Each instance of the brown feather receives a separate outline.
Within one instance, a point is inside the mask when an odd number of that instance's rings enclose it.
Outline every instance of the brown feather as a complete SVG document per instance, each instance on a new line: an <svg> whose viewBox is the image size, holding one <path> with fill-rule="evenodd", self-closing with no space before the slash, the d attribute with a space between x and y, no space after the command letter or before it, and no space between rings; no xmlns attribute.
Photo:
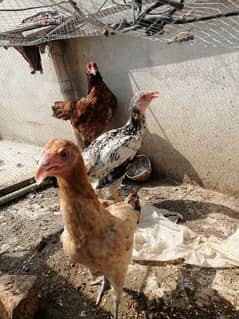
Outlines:
<svg viewBox="0 0 239 319"><path fill-rule="evenodd" d="M53 116L59 119L66 120L70 120L72 115L72 110L75 108L76 102L68 101L58 101L56 102L55 103L53 107L52 105Z"/></svg>
<svg viewBox="0 0 239 319"><path fill-rule="evenodd" d="M52 107L54 116L59 119L70 120L78 139L78 143L84 148L89 145L92 141L106 130L117 107L117 100L115 96L104 82L98 70L94 78L87 74L88 86L88 95L75 102L65 101L55 102L55 106Z"/></svg>

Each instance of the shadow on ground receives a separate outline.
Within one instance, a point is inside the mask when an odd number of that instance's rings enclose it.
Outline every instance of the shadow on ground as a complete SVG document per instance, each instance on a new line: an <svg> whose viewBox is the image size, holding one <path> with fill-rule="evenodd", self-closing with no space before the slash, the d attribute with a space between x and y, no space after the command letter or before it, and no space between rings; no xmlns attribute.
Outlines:
<svg viewBox="0 0 239 319"><path fill-rule="evenodd" d="M135 307L139 313L144 311L146 319L147 318L157 319L162 318L191 319L217 319L221 318L226 319L239 319L239 311L228 301L215 290L212 286L216 271L215 269L207 269L190 266L189 265L182 267L179 273L176 288L172 291L166 292L162 298L149 300L143 292L147 278L150 274L152 269L156 269L156 266L148 270L146 274L145 279L140 292L125 288L124 291L136 301L136 305ZM158 286L161 287L161 282L158 280Z"/></svg>
<svg viewBox="0 0 239 319"><path fill-rule="evenodd" d="M206 218L208 215L216 213L225 215L231 218L239 219L239 212L232 209L226 206L212 203L193 200L183 200L179 199L181 200L164 200L160 202L154 204L156 207L166 209L173 212L177 212L183 215L184 219L188 221L193 220Z"/></svg>

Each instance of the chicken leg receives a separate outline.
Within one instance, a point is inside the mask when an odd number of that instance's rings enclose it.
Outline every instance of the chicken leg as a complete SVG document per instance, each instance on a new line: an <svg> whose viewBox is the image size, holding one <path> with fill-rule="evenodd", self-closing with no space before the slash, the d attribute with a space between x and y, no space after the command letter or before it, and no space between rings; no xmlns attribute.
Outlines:
<svg viewBox="0 0 239 319"><path fill-rule="evenodd" d="M118 192L119 187L120 189L121 183L121 182L123 178L121 176L121 178L112 183L109 187L110 192L115 202L121 202L123 201Z"/></svg>
<svg viewBox="0 0 239 319"><path fill-rule="evenodd" d="M114 314L113 319L118 319L118 315L119 303L118 302L114 302Z"/></svg>
<svg viewBox="0 0 239 319"><path fill-rule="evenodd" d="M112 294L114 307L114 312L113 319L118 319L119 306L121 297L121 293L123 288L123 281L119 279L115 280L113 280L110 282L112 290Z"/></svg>
<svg viewBox="0 0 239 319"><path fill-rule="evenodd" d="M103 296L105 292L111 288L110 282L109 282L104 276L102 280L101 278L90 283L91 286L98 285L100 284L100 287L96 302L97 307L101 302ZM118 319L119 300L119 299L118 295L115 289L113 287L113 291L115 291L115 293L113 297L114 308L114 312L113 319Z"/></svg>
<svg viewBox="0 0 239 319"><path fill-rule="evenodd" d="M104 199L103 189L102 191L102 189L98 189L96 192L99 199Z"/></svg>
<svg viewBox="0 0 239 319"><path fill-rule="evenodd" d="M101 279L91 282L90 286L99 285L100 283L100 287L97 298L96 303L97 307L101 302L102 298L105 292L110 289L110 284L108 280L104 277L102 278L104 279Z"/></svg>
<svg viewBox="0 0 239 319"><path fill-rule="evenodd" d="M122 200L117 191L114 187L112 190L111 188L111 193L113 198L115 202L122 202Z"/></svg>

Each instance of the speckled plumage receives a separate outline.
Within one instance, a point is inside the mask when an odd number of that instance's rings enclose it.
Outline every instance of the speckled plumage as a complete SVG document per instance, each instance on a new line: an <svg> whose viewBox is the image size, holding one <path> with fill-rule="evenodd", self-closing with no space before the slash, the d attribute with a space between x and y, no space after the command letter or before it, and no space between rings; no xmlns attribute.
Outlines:
<svg viewBox="0 0 239 319"><path fill-rule="evenodd" d="M130 120L122 127L108 131L97 138L84 150L83 155L88 174L91 178L98 179L101 185L100 181L122 164L133 159L142 144L142 139L145 129L146 124L145 121L145 117L137 108L137 103L139 99L139 94L136 94L131 101L129 109L131 112Z"/></svg>

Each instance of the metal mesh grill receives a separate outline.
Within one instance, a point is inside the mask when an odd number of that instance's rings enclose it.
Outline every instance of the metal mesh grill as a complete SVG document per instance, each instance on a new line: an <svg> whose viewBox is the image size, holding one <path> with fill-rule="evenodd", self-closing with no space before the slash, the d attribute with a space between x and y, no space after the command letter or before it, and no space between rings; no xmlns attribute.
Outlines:
<svg viewBox="0 0 239 319"><path fill-rule="evenodd" d="M2 0L0 4L0 46L18 46L35 45L49 41L69 38L101 35L110 36L114 34L130 35L144 37L169 43L187 41L191 44L197 43L207 46L239 47L239 0L159 0L91 0L65 1L41 0L37 1L31 0Z"/></svg>

